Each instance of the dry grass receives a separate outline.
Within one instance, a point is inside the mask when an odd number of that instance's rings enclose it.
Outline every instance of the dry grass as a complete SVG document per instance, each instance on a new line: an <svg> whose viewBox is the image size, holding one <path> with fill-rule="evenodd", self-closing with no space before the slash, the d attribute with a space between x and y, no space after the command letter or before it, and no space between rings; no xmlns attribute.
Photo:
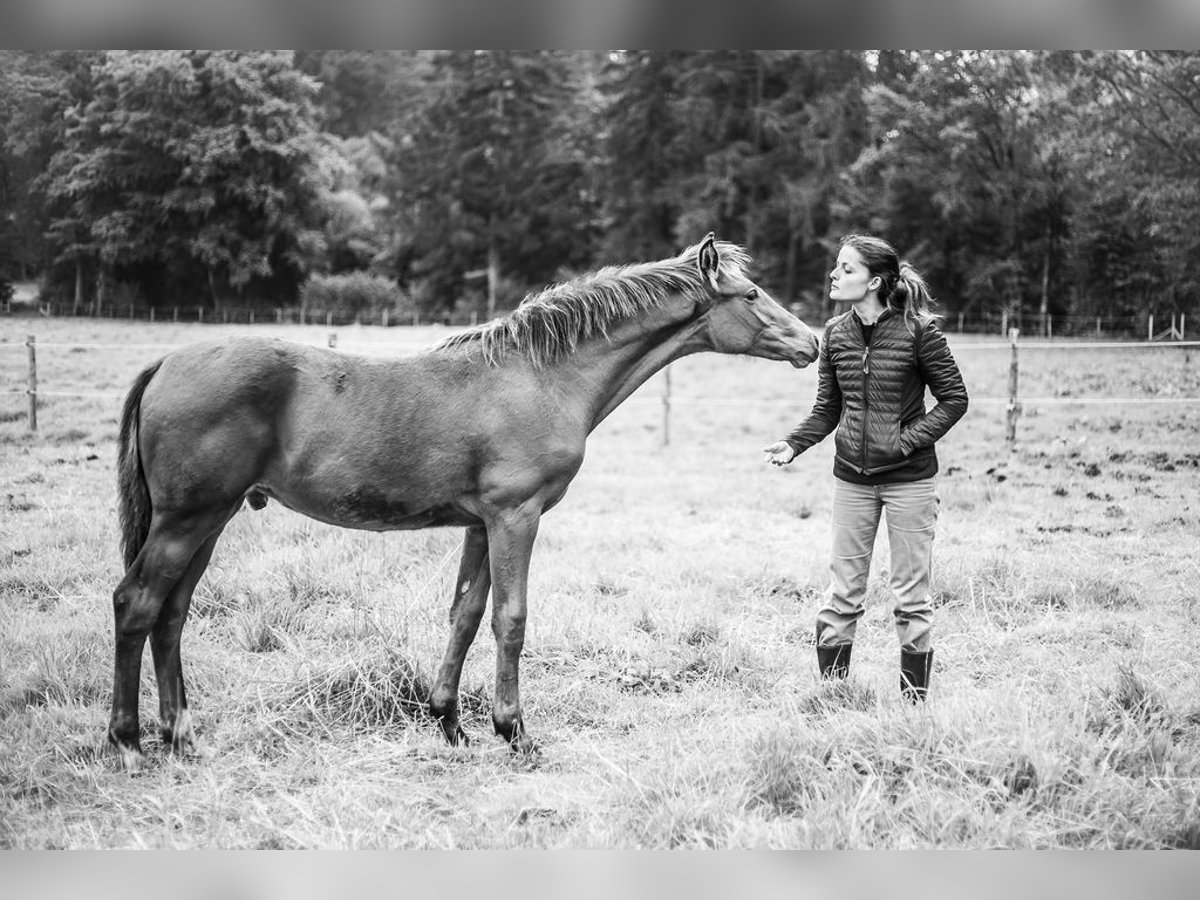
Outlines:
<svg viewBox="0 0 1200 900"><path fill-rule="evenodd" d="M1200 846L1200 675L1200 570L1195 555L1198 406L1026 406L1015 453L1003 447L1003 405L978 403L944 443L937 567L937 651L932 702L916 710L900 702L882 540L849 683L817 682L810 630L824 580L831 487L829 441L783 471L762 465L758 447L786 431L813 396L815 373L759 361L705 355L675 364L671 447L661 447L657 377L600 427L566 501L545 518L535 552L523 684L527 720L543 751L538 759L515 758L489 733L493 643L484 627L463 672L466 748L446 747L423 704L447 637L446 617L461 535L455 530L380 535L331 529L272 505L233 520L198 591L183 642L190 703L210 758L179 761L159 746L154 681L145 665L142 711L150 763L145 775L126 777L103 746L111 677L111 592L119 577L113 478L118 397L44 397L38 437L27 434L21 395L0 404L0 847L91 847L772 847L1139 848ZM1022 356L1026 396L1200 395L1194 364L1184 350L1076 351ZM37 321L42 388L119 392L155 353L144 349L71 350L50 342L176 343L219 334L221 327ZM974 398L1002 395L1008 354L954 341ZM342 329L341 348L401 352L435 333ZM2 387L23 386L23 329L8 325L0 340ZM321 343L324 329L263 329Z"/></svg>

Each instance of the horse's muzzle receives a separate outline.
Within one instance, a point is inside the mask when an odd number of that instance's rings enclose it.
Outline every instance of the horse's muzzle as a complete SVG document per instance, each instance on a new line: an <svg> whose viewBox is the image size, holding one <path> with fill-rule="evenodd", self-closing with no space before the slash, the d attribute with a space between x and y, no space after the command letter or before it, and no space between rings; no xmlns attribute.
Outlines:
<svg viewBox="0 0 1200 900"><path fill-rule="evenodd" d="M817 359L819 355L819 340L815 335L810 332L811 344L789 356L788 360L793 367L798 369L803 368L809 365Z"/></svg>

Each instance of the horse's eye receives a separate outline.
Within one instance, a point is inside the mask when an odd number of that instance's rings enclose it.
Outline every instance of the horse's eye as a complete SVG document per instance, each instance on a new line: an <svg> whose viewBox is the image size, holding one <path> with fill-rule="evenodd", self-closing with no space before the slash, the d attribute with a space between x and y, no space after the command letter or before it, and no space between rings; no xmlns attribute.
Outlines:
<svg viewBox="0 0 1200 900"><path fill-rule="evenodd" d="M755 288L751 288L745 295L745 299L749 301L755 300L758 296L758 290Z"/></svg>

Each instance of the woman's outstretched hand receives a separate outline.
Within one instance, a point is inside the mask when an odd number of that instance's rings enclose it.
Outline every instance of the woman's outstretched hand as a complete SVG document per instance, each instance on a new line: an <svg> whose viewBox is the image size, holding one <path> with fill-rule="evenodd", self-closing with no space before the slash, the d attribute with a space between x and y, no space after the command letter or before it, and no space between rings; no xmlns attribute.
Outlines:
<svg viewBox="0 0 1200 900"><path fill-rule="evenodd" d="M784 441L779 441L763 448L763 451L766 456L766 461L774 465L779 466L785 465L789 463L795 458L796 454L791 445Z"/></svg>

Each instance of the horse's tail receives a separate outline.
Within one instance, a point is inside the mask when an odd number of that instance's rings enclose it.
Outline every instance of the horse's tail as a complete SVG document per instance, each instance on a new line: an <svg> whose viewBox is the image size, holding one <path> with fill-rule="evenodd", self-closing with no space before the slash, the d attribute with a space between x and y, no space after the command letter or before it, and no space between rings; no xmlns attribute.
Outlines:
<svg viewBox="0 0 1200 900"><path fill-rule="evenodd" d="M132 566L148 535L152 511L150 497L143 469L139 447L140 407L145 389L162 364L161 360L144 369L136 378L124 402L118 440L118 513L121 529L121 543L126 569Z"/></svg>

